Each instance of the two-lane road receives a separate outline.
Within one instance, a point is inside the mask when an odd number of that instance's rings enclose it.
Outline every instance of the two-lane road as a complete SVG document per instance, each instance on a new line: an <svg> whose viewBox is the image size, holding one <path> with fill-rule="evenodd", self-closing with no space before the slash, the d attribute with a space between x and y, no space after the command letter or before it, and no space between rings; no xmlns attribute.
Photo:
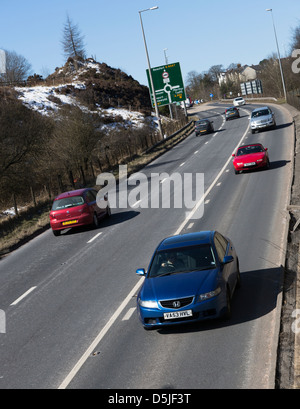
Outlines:
<svg viewBox="0 0 300 409"><path fill-rule="evenodd" d="M274 382L280 307L281 279L287 223L286 207L292 171L293 129L289 115L281 108L275 108L278 129L250 135L248 115L255 105L243 106L240 119L224 122L223 106L214 105L198 115L214 120L215 133L195 138L194 134L142 170L149 179L153 173L203 173L205 186L204 213L200 219L188 219L185 209L147 209L137 207L113 210L111 219L104 221L97 230L83 229L68 232L57 238L48 231L0 261L0 307L6 314L6 334L0 334L0 388L55 388L60 387L83 388L231 388L274 387ZM134 274L137 267L146 267L157 243L163 238L172 234L205 229L217 229L232 239L238 251L242 275L242 287L233 300L233 318L227 323L213 322L159 331L144 331L137 319L135 307L137 288L140 279ZM271 164L270 170L234 175L230 154L239 143L259 140L269 149Z"/></svg>

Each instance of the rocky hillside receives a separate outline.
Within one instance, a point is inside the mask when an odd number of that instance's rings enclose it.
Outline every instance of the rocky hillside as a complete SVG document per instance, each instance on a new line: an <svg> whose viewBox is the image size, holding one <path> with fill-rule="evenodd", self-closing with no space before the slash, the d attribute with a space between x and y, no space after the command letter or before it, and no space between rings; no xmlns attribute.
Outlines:
<svg viewBox="0 0 300 409"><path fill-rule="evenodd" d="M18 98L26 105L32 109L46 115L56 114L62 107L68 105L75 105L85 110L102 112L108 109L124 109L133 112L138 112L144 116L150 115L151 110L148 87L142 85L131 77L119 69L113 68L104 63L99 63L90 58L86 60L69 58L65 65L60 68L56 68L55 72L49 76L44 80L40 77L35 75L29 78L25 87L17 87L15 88L18 93Z"/></svg>

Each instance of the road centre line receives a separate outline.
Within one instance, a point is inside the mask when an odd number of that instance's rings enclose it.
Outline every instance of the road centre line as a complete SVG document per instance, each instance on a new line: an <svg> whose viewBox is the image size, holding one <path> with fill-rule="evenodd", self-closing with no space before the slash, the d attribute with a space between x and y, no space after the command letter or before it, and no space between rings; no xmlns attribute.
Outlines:
<svg viewBox="0 0 300 409"><path fill-rule="evenodd" d="M88 244L92 242L101 235L102 235L102 232L99 232L99 233L95 235L92 239L91 239L86 243Z"/></svg>
<svg viewBox="0 0 300 409"><path fill-rule="evenodd" d="M144 280L143 276L133 288L127 296L123 301L115 312L90 345L85 352L72 369L57 389L66 389L69 384L76 375L80 369L93 352L99 343L126 307L138 290Z"/></svg>
<svg viewBox="0 0 300 409"><path fill-rule="evenodd" d="M33 287L32 287L21 296L12 303L11 302L10 306L14 306L16 305L28 295L35 289L38 287L35 286Z"/></svg>

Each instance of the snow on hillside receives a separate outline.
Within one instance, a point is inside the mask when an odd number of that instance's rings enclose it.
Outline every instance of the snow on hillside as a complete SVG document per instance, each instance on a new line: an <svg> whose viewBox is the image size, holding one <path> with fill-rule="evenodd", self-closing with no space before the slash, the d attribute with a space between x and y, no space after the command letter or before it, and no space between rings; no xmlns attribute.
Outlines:
<svg viewBox="0 0 300 409"><path fill-rule="evenodd" d="M15 89L18 93L18 99L22 101L26 106L38 112L43 115L51 115L54 113L58 113L61 105L65 104L77 106L83 110L87 111L87 108L83 106L77 101L75 97L69 95L65 95L60 92L64 87L71 86L81 89L85 88L85 84L82 82L72 82L72 83L56 86L43 86L21 87L15 87ZM96 112L102 115L106 115L111 117L120 116L122 117L126 124L130 124L137 127L141 126L145 118L141 113L133 111L129 111L125 109L111 108L103 110L99 106Z"/></svg>

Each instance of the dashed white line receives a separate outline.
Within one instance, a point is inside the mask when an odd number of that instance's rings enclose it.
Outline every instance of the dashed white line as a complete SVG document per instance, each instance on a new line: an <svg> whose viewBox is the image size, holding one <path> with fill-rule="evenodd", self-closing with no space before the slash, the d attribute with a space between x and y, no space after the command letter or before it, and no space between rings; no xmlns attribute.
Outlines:
<svg viewBox="0 0 300 409"><path fill-rule="evenodd" d="M191 229L193 227L194 223L190 223L187 228L187 229Z"/></svg>
<svg viewBox="0 0 300 409"><path fill-rule="evenodd" d="M142 200L138 200L137 202L132 205L132 207L136 207L141 201Z"/></svg>
<svg viewBox="0 0 300 409"><path fill-rule="evenodd" d="M101 232L97 234L93 237L93 238L88 241L87 243L91 243L92 242L102 234L102 232Z"/></svg>
<svg viewBox="0 0 300 409"><path fill-rule="evenodd" d="M36 287L35 285L34 287L32 287L21 296L12 303L9 305L13 306L17 305L17 304L33 291Z"/></svg>
<svg viewBox="0 0 300 409"><path fill-rule="evenodd" d="M180 164L180 168L181 167L186 163L184 162Z"/></svg>
<svg viewBox="0 0 300 409"><path fill-rule="evenodd" d="M133 307L129 309L122 319L122 321L126 321L129 320L136 309L136 307Z"/></svg>

